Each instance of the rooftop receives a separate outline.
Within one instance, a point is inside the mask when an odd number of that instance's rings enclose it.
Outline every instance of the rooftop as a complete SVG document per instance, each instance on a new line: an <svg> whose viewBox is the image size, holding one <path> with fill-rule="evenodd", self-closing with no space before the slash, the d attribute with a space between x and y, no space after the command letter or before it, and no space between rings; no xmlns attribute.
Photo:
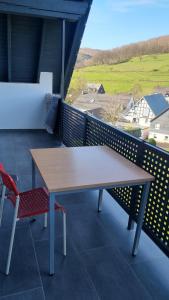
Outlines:
<svg viewBox="0 0 169 300"><path fill-rule="evenodd" d="M161 94L154 94L150 95L144 96L144 98L147 102L151 109L155 115L156 116L160 114L168 108L169 108L169 103L166 101L165 97Z"/></svg>
<svg viewBox="0 0 169 300"><path fill-rule="evenodd" d="M58 299L70 300L89 299L96 300L105 299L141 299L148 300L153 299L168 300L169 288L169 264L168 259L156 245L142 231L138 255L134 258L130 254L134 235L134 231L127 231L128 216L112 198L108 193L104 191L103 209L101 213L97 213L97 206L98 192L83 192L59 197L59 202L65 206L67 213L68 248L66 258L62 256L61 239L62 235L60 214L56 212L56 233L55 274L52 278L48 274L48 230L43 229L43 217L37 217L35 222L26 221L18 222L10 273L9 278L3 274L5 266L13 210L7 201L5 207L5 214L0 232L0 300L43 299L49 300ZM55 137L43 131L26 131L10 130L0 132L1 159L8 171L19 174L19 190L31 189L31 160L29 148L54 147L60 146ZM43 183L37 174L37 185L41 187Z"/></svg>
<svg viewBox="0 0 169 300"><path fill-rule="evenodd" d="M102 94L90 93L88 94L83 94L78 97L73 103L74 106L78 108L87 110L94 109L99 107L106 111L115 106L119 105L119 102L122 106L126 107L128 103L130 100L130 96L128 95L123 94L111 96L107 94Z"/></svg>

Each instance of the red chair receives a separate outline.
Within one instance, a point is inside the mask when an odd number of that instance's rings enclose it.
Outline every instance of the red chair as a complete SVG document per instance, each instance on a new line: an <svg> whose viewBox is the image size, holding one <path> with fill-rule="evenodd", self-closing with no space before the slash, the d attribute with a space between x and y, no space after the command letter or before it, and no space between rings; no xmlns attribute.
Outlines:
<svg viewBox="0 0 169 300"><path fill-rule="evenodd" d="M49 211L49 194L45 188L38 188L24 192L19 192L14 181L10 175L6 173L6 172L0 163L0 172L2 179L3 185L1 201L0 206L0 224L1 226L2 215L6 189L7 188L9 192L7 198L11 201L15 208L14 213L12 229L9 248L7 263L6 268L6 275L10 274L9 273L11 259L14 239L15 232L16 226L16 222L21 219L28 217L36 216L41 214L45 215L44 227L47 227L47 214ZM55 207L56 210L60 210L63 214L63 252L66 256L66 216L64 208L56 202Z"/></svg>

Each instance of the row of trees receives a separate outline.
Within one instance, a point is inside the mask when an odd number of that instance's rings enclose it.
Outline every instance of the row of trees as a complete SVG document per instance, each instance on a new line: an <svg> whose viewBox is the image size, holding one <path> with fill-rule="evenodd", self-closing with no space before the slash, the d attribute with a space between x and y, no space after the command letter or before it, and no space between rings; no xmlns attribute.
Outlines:
<svg viewBox="0 0 169 300"><path fill-rule="evenodd" d="M124 62L132 58L133 57L140 57L140 61L141 60L143 55L149 55L161 53L169 53L169 35L165 36L163 36L158 38L150 39L151 40L135 43L117 48L115 48L111 50L98 52L93 58L91 64L99 65L102 64L114 64Z"/></svg>

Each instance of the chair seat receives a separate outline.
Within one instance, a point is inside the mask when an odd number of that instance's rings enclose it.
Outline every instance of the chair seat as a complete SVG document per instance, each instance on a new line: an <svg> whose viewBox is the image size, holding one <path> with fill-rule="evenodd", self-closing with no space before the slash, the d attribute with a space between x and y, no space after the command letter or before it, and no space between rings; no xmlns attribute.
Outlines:
<svg viewBox="0 0 169 300"><path fill-rule="evenodd" d="M33 216L49 212L49 195L46 189L44 188L38 188L28 191L19 193L20 201L18 213L18 218L21 218ZM15 206L16 196L12 194L11 194L9 196L8 194L8 199L10 199ZM64 211L64 209L59 203L55 203L55 210L59 210Z"/></svg>

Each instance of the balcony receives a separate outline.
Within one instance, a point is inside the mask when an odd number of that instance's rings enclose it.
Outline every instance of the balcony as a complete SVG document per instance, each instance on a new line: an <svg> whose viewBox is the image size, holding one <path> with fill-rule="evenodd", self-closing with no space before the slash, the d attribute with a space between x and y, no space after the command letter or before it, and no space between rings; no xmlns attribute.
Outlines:
<svg viewBox="0 0 169 300"><path fill-rule="evenodd" d="M57 135L50 135L42 130L4 130L0 131L1 160L9 172L16 173L19 177L18 187L22 190L31 189L31 158L29 152L30 148L60 147L62 143L66 146L79 146L105 144L118 152L155 176L156 180L151 187L144 223L144 232L142 232L138 255L134 258L130 254L134 236L134 230L127 230L129 212L132 212L132 218L136 220L140 201L141 189L120 188L104 192L102 213L97 213L98 192L88 192L64 195L60 197L59 202L65 206L67 213L68 248L66 259L62 254L62 241L61 218L57 211L56 216L55 274L52 278L48 273L48 230L43 228L43 217L37 217L35 223L29 220L17 224L16 236L11 266L11 272L7 278L4 274L6 257L9 240L13 210L7 201L5 207L5 213L0 231L0 299L65 299L155 299L168 299L169 289L169 265L168 260L169 248L168 239L169 235L168 222L168 179L169 157L167 153L108 125L67 105L62 102L57 128ZM43 182L37 173L37 186L41 186Z"/></svg>
<svg viewBox="0 0 169 300"><path fill-rule="evenodd" d="M8 172L17 174L19 178L18 187L22 191L32 188L31 177L32 168L29 148L68 147L106 145L118 152L137 165L153 175L155 179L151 186L138 253L134 259L131 255L131 250L135 231L134 227L137 220L142 192L142 188L116 188L104 191L102 213L97 213L98 192L87 191L82 193L70 194L59 197L59 202L65 206L67 213L67 257L62 256L62 236L61 217L58 211L56 216L55 275L49 277L49 238L48 229L43 229L43 217L37 217L35 221L28 219L17 224L11 267L9 276L4 275L12 223L13 210L9 202L5 201L4 217L0 231L0 300L39 300L43 299L50 300L58 299L62 300L112 300L132 300L151 299L168 300L169 290L169 265L168 261L169 251L169 153L150 145L77 110L61 101L57 117L55 134L49 135L44 129L48 103L44 101L45 95L51 93L63 100L65 97L88 16L92 0L74 0L70 1L60 0L37 1L19 0L0 1L0 38L1 44L0 59L0 160ZM40 187L44 184L38 173L35 184Z"/></svg>

